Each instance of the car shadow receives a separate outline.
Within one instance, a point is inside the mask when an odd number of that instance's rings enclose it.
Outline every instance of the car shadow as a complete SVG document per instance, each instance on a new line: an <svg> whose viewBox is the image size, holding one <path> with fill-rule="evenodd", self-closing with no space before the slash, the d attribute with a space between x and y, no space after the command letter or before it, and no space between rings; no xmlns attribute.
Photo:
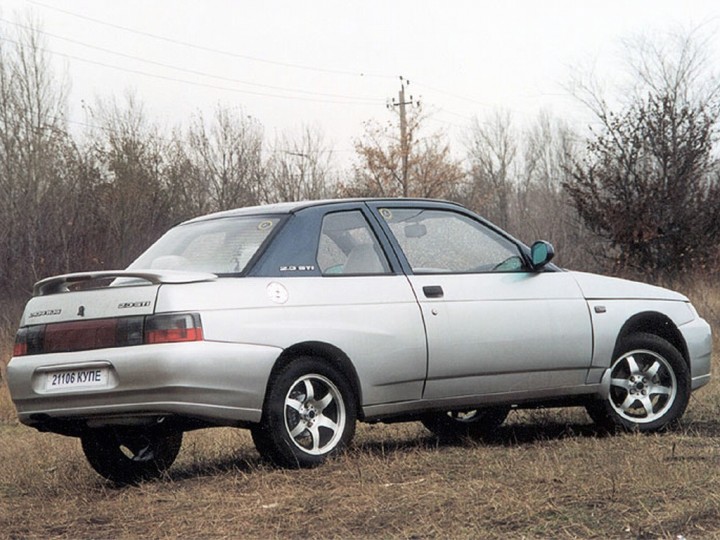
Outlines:
<svg viewBox="0 0 720 540"><path fill-rule="evenodd" d="M591 423L572 423L546 421L536 424L525 423L505 425L481 437L478 441L487 445L502 446L512 446L532 444L542 442L572 438L603 438L612 434L608 430Z"/></svg>
<svg viewBox="0 0 720 540"><path fill-rule="evenodd" d="M248 455L230 456L223 458L194 463L190 465L182 465L173 467L165 474L165 478L171 481L183 481L185 480L216 476L224 474L252 474L272 469L272 466L263 460L257 455L252 455L254 452L248 448Z"/></svg>
<svg viewBox="0 0 720 540"><path fill-rule="evenodd" d="M228 474L242 475L259 473L266 471L273 470L273 466L265 461L252 450L248 449L247 455L243 454L215 459L210 459L189 464L176 464L166 471L159 477L130 482L114 481L97 477L98 485L101 489L118 490L132 489L142 485L161 483L166 482L171 483L198 480L210 477L217 477Z"/></svg>
<svg viewBox="0 0 720 540"><path fill-rule="evenodd" d="M395 440L369 440L355 445L349 451L357 450L383 456L393 452L404 452L426 448L473 446L511 447L526 446L547 442L583 438L602 439L622 435L622 430L609 430L591 423L551 421L544 420L537 423L520 423L506 424L478 437L466 438L445 439L428 432L413 439ZM720 447L720 442L714 440L720 437L720 422L708 421L685 421L659 434L671 436L680 436L686 439L708 439L707 444ZM683 459L676 455L673 459Z"/></svg>
<svg viewBox="0 0 720 540"><path fill-rule="evenodd" d="M591 424L555 422L543 422L536 424L518 424L504 425L478 437L472 438L445 438L439 437L429 432L419 435L416 439L367 441L354 445L350 452L354 449L379 455L385 455L389 452L401 452L426 448L431 449L440 447L471 446L483 445L501 447L513 447L569 438L601 438L610 435L608 431Z"/></svg>
<svg viewBox="0 0 720 540"><path fill-rule="evenodd" d="M602 439L616 434L591 423L571 422L544 420L536 423L527 422L506 424L477 438L443 439L429 432L420 432L417 436L395 439L385 437L354 442L346 451L344 458L352 458L363 454L386 459L390 455L425 450L469 446L515 447L574 438L589 438ZM263 459L250 447L232 455L215 459L199 460L189 464L177 464L165 473L161 478L146 482L181 482L228 474L250 475L266 473L278 469L274 465ZM688 421L667 432L685 437L710 438L720 437L720 423L709 421ZM132 484L105 482L105 487L120 489L132 487ZM688 458L680 453L674 453L667 460L684 460Z"/></svg>
<svg viewBox="0 0 720 540"><path fill-rule="evenodd" d="M691 437L720 437L720 422L716 421L709 421L705 420L701 421L684 421L679 428L675 430L682 433L684 436Z"/></svg>

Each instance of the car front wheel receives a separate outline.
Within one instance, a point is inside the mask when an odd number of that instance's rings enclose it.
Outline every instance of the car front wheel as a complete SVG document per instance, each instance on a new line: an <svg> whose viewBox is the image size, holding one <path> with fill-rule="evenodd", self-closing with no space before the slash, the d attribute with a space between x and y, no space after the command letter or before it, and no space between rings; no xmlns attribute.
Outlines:
<svg viewBox="0 0 720 540"><path fill-rule="evenodd" d="M131 484L143 480L159 477L172 465L178 455L182 442L182 432L157 433L149 430L129 429L93 429L81 436L83 450L88 461L96 472L107 479L119 484Z"/></svg>
<svg viewBox="0 0 720 540"><path fill-rule="evenodd" d="M254 442L261 455L278 465L291 468L316 466L345 448L354 435L356 418L356 403L351 388L344 375L337 369L326 361L310 357L303 357L291 362L280 371L271 384L265 402L262 422L251 430Z"/></svg>
<svg viewBox="0 0 720 540"><path fill-rule="evenodd" d="M423 425L440 438L452 440L459 439L466 437L477 438L486 435L504 422L510 410L510 407L498 406L494 407L464 411L440 412L428 413L422 419Z"/></svg>
<svg viewBox="0 0 720 540"><path fill-rule="evenodd" d="M610 429L618 428L651 432L663 429L681 417L688 403L691 384L688 366L679 351L665 340L652 334L639 333L630 336L623 341L618 355L611 367L609 393L607 399L593 401L587 405L588 413L597 424Z"/></svg>

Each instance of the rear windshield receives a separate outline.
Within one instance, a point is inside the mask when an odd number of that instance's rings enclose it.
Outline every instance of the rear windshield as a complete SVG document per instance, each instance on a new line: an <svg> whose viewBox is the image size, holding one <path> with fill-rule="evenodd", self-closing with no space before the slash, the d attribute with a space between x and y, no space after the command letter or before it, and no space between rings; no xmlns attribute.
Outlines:
<svg viewBox="0 0 720 540"><path fill-rule="evenodd" d="M254 216L250 217L222 218L180 225L170 230L127 268L131 270L148 269L157 270L175 270L209 272L222 275L243 273L249 262L280 221L280 217Z"/></svg>

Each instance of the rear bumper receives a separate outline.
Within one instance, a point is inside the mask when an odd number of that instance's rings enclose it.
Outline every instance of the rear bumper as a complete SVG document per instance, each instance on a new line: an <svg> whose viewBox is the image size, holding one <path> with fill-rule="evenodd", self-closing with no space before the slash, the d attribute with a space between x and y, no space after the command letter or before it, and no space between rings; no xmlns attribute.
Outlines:
<svg viewBox="0 0 720 540"><path fill-rule="evenodd" d="M190 426L194 424L235 425L260 421L264 395L271 369L282 350L274 347L205 341L201 342L148 345L111 349L17 357L8 364L8 383L21 423L47 431L70 432L103 425L130 423L156 422L168 419L182 426ZM102 388L77 388L47 391L45 382L49 375L66 369L81 369L85 367L108 366L108 384Z"/></svg>

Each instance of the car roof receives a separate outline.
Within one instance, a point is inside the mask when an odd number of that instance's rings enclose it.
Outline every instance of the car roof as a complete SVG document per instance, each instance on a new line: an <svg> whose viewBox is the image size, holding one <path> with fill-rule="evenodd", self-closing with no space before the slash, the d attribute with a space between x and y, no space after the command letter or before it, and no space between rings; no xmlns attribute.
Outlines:
<svg viewBox="0 0 720 540"><path fill-rule="evenodd" d="M443 203L458 206L457 204L442 200L434 199L410 198L343 198L339 199L329 199L305 201L287 202L238 208L214 213L194 218L184 223L189 223L219 218L274 214L289 214L306 208L327 205L336 205L350 203L381 202L396 203L400 202L407 203Z"/></svg>

